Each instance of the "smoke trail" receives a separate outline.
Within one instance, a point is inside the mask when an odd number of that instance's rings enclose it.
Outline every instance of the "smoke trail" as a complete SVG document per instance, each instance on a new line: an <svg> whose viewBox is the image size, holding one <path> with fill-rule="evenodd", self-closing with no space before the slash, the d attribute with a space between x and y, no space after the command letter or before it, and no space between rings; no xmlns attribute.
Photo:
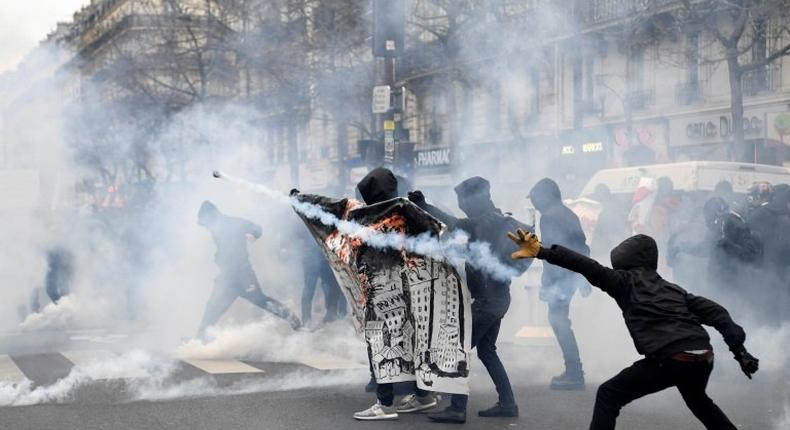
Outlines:
<svg viewBox="0 0 790 430"><path fill-rule="evenodd" d="M69 400L78 389L96 380L119 379L131 373L145 375L145 384L158 383L153 381L164 381L173 373L174 363L168 361L156 360L148 354L139 350L135 350L110 360L99 360L81 367L74 367L69 374L50 385L33 387L33 381L27 380L17 383L11 383L0 380L0 406L24 406L45 403L60 403Z"/></svg>
<svg viewBox="0 0 790 430"><path fill-rule="evenodd" d="M469 237L465 232L456 231L440 240L426 232L416 236L408 236L396 233L383 233L352 221L342 220L314 204L303 202L260 184L256 184L215 170L212 176L224 179L274 200L291 206L299 213L308 218L315 219L328 226L336 228L340 233L357 238L374 248L383 249L405 250L439 260L448 261L456 265L466 262L496 279L502 281L507 281L520 275L515 269L502 263L492 252L488 243L480 242L469 242Z"/></svg>

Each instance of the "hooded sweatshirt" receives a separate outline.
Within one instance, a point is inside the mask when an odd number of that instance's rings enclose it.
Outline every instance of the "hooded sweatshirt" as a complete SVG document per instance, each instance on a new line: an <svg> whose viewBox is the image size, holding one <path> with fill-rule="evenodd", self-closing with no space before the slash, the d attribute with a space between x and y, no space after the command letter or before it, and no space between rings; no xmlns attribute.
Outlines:
<svg viewBox="0 0 790 430"><path fill-rule="evenodd" d="M370 205L392 199L398 197L398 181L394 174L389 170L385 168L376 168L367 174L357 185L357 189L366 204Z"/></svg>
<svg viewBox="0 0 790 430"><path fill-rule="evenodd" d="M585 255L589 255L589 249L586 244L586 237L577 216L567 207L563 203L559 187L554 181L548 178L543 178L530 191L529 196L534 206L541 213L540 224L541 239L546 246L560 245ZM560 267L549 265L544 265L542 277L542 287L541 296L544 300L551 301L555 299L570 299L574 293L579 280L570 272Z"/></svg>
<svg viewBox="0 0 790 430"><path fill-rule="evenodd" d="M469 242L482 242L488 244L492 252L502 263L511 265L516 271L523 272L528 266L510 260L510 254L517 250L506 236L506 232L513 229L508 219L494 204L491 198L489 181L481 177L472 177L460 183L455 189L460 207L468 218L457 218L427 203L420 203L421 208L447 225L450 230L461 230L469 234ZM476 301L476 306L498 316L503 316L509 307L510 301L510 280L497 279L469 264L465 264L466 278L472 296Z"/></svg>
<svg viewBox="0 0 790 430"><path fill-rule="evenodd" d="M250 266L247 244L247 234L259 239L263 233L260 226L247 220L222 214L212 203L207 201L202 204L198 216L199 224L209 230L216 245L215 262L222 272L232 274L238 270L246 268Z"/></svg>
<svg viewBox="0 0 790 430"><path fill-rule="evenodd" d="M650 236L637 235L627 239L611 251L612 269L603 266L594 260L561 246L555 245L549 248L542 248L537 257L551 263L582 274L591 284L599 288L615 299L622 312L627 327L638 352L648 357L663 360L679 352L712 349L709 337L702 324L712 326L723 335L725 341L733 352L742 350L745 337L743 329L733 322L727 311L720 305L708 299L688 293L682 288L663 279L656 271L658 260L658 251L656 243Z"/></svg>

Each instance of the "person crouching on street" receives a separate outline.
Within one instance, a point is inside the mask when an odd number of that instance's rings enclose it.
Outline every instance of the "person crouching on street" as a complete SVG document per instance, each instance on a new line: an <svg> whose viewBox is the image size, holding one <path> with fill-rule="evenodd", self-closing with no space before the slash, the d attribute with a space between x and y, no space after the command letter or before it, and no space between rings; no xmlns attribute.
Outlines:
<svg viewBox="0 0 790 430"><path fill-rule="evenodd" d="M670 387L677 387L687 406L707 429L737 429L705 392L713 366L714 356L709 336L702 325L712 326L720 332L746 376L750 378L758 369L759 361L744 348L745 331L732 320L726 309L709 299L688 293L682 288L665 280L657 273L658 249L654 239L645 235L632 236L613 249L610 254L613 269L601 265L592 259L559 245L544 249L536 235L518 229L517 234L507 234L519 247L519 251L512 254L513 259L536 258L581 274L591 283L613 297L621 309L628 329L638 352L645 357L602 384L598 389L590 430L614 429L621 408L632 401Z"/></svg>

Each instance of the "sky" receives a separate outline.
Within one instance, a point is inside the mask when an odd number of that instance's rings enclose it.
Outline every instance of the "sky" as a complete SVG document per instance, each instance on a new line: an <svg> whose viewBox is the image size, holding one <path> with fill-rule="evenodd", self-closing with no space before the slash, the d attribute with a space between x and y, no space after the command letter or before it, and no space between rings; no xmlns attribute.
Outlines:
<svg viewBox="0 0 790 430"><path fill-rule="evenodd" d="M0 73L14 69L21 59L45 37L55 26L58 21L69 21L73 13L90 0L0 0Z"/></svg>

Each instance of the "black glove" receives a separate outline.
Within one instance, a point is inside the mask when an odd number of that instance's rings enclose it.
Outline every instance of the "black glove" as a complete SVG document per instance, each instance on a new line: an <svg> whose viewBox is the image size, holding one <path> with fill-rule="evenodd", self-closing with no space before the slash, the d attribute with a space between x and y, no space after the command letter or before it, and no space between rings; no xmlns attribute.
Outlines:
<svg viewBox="0 0 790 430"><path fill-rule="evenodd" d="M294 188L290 190L289 195L292 197L300 194L300 191L298 189Z"/></svg>
<svg viewBox="0 0 790 430"><path fill-rule="evenodd" d="M736 352L734 358L739 364L744 374L751 380L753 374L757 372L759 367L759 360L750 354L744 349L740 351Z"/></svg>
<svg viewBox="0 0 790 430"><path fill-rule="evenodd" d="M414 191L408 192L408 199L412 202L419 207L421 207L425 205L426 204L426 200L424 195L423 194L420 190L416 190Z"/></svg>

